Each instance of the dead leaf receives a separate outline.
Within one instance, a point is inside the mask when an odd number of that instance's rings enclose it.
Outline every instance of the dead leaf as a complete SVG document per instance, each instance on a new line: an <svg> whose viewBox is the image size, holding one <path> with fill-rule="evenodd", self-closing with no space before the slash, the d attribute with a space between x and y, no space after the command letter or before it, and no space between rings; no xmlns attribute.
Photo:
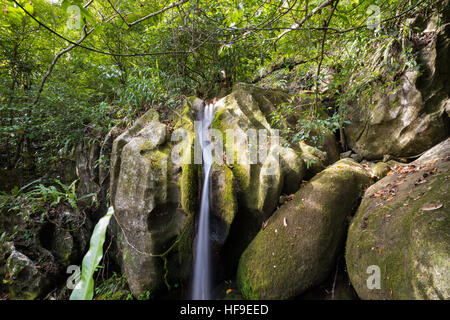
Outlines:
<svg viewBox="0 0 450 320"><path fill-rule="evenodd" d="M427 204L429 205L425 205L420 209L424 211L429 211L436 210L442 207L444 205L440 204Z"/></svg>

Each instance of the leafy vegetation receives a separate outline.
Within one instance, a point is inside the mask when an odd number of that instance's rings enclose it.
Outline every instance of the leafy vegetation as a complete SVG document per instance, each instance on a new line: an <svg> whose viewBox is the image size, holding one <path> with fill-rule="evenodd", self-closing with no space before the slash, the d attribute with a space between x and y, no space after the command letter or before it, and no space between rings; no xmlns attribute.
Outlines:
<svg viewBox="0 0 450 320"><path fill-rule="evenodd" d="M222 94L234 83L240 81L250 82L258 76L270 74L273 65L282 65L287 72L298 63L298 74L305 80L301 88L313 91L315 96L309 110L313 120L319 109L327 108L320 103L322 96L333 97L337 102L337 107L345 107L356 93L356 81L367 86L371 79L358 79L354 71L364 64L364 59L375 50L384 50L386 65L394 71L400 68L414 68L413 58L405 62L391 59L389 52L394 40L400 42L406 57L412 56L410 43L416 31L406 19L419 11L423 17L441 1L421 0L408 1L318 0L261 1L257 0L235 1L183 1L163 3L153 0L114 2L106 0L86 1L79 0L47 1L2 0L0 44L0 158L1 166L9 169L24 168L37 177L47 170L83 138L105 135L109 129L123 119L127 123L146 110L159 104L171 110L181 107L178 96L195 94L208 98ZM377 17L369 6L376 5L380 11L380 25L371 25ZM286 89L287 79L279 78L276 85ZM339 119L331 119L332 123L343 121L341 111ZM297 140L305 133L294 132Z"/></svg>
<svg viewBox="0 0 450 320"><path fill-rule="evenodd" d="M103 256L103 243L104 245L106 231L110 220L114 212L113 208L109 207L107 214L99 220L95 227L91 238L89 250L83 258L81 274L81 279L77 284L71 294L70 300L91 300L94 295L94 280L93 276Z"/></svg>

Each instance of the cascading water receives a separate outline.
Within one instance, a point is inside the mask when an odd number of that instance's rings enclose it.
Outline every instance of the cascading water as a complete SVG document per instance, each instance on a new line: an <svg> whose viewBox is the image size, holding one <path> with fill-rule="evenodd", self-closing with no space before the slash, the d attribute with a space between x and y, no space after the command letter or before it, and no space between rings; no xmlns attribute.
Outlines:
<svg viewBox="0 0 450 320"><path fill-rule="evenodd" d="M208 130L212 122L214 114L214 104L206 104L203 111L202 124L198 133L203 159L203 170L204 178L201 199L200 213L194 252L195 259L194 264L194 270L192 288L192 299L197 300L204 300L211 299L211 263L210 259L209 224L209 215L210 211L209 202L209 189L210 171L212 163L211 139Z"/></svg>

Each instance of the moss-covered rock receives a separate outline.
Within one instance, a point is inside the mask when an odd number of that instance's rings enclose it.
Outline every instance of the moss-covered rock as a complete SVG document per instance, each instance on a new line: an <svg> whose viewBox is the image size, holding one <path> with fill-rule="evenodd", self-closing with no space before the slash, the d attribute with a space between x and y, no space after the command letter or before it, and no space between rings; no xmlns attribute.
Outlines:
<svg viewBox="0 0 450 320"><path fill-rule="evenodd" d="M349 159L345 159L336 163L320 173L296 193L293 199L285 204L272 215L264 229L260 231L243 253L239 262L237 277L239 287L244 297L251 299L283 299L293 297L301 293L324 280L335 265L338 252L343 245L346 227L346 217L350 216L364 189L370 183L371 179L362 166Z"/></svg>
<svg viewBox="0 0 450 320"><path fill-rule="evenodd" d="M169 128L157 120L158 116L150 112L136 122L134 126L120 135L113 143L111 178L111 196L114 205L122 266L132 293L137 297L147 291L155 292L175 282L184 281L190 275L193 216L197 208L198 166L185 160L193 160L194 129L192 110L186 107L174 128L181 135L172 135L173 141L169 138ZM175 140L175 136L182 139Z"/></svg>
<svg viewBox="0 0 450 320"><path fill-rule="evenodd" d="M271 127L267 119L270 110L273 110L274 105L269 99L273 93L264 94L264 90L253 86L239 84L232 93L219 101L216 105L216 112L212 127L221 131L224 136L224 148L233 152L231 156L227 153L226 163L231 167L238 186L239 201L249 210L261 213L262 220L266 219L275 209L279 196L283 189L290 190L297 190L305 173L305 166L299 152L286 148L281 148L273 139L275 132ZM229 141L228 132L235 133L235 141ZM266 148L264 156L258 153L262 148L262 144ZM261 136L259 129L263 129L262 134L266 138L267 144ZM283 144L280 137L279 144Z"/></svg>
<svg viewBox="0 0 450 320"><path fill-rule="evenodd" d="M25 255L13 248L7 260L6 264L8 275L6 281L9 285L10 298L14 300L18 299L21 300L32 300L40 296L42 292L45 292L48 281L39 271L35 263L32 261Z"/></svg>
<svg viewBox="0 0 450 320"><path fill-rule="evenodd" d="M270 125L270 113L275 110L275 105L285 100L287 94L274 90L267 90L249 85L239 84L234 86L233 92L220 100L215 105L215 116L211 128L221 131L223 138L223 144L225 151L223 157L225 165L230 168L236 188L238 210L231 227L228 242L225 246L226 263L237 265L238 258L247 245L260 229L263 223L275 211L281 193L293 193L299 189L306 171L306 166L302 158L302 153L298 150L281 147L283 140Z"/></svg>
<svg viewBox="0 0 450 320"><path fill-rule="evenodd" d="M420 71L410 68L403 72L393 75L390 69L386 69L382 53L378 51L367 64L367 68L359 71L366 74L372 70L381 70L378 79L366 86L348 112L348 118L350 122L345 128L345 133L349 146L357 153L368 159L382 159L384 155L403 157L417 155L443 140L449 135L449 116L450 108L448 75L450 71L448 60L450 44L450 20L446 16L443 21L444 25L434 31L435 35L424 48L415 53L417 57L416 61L420 66ZM404 59L403 55L389 54L389 59ZM406 60L399 63L404 65Z"/></svg>
<svg viewBox="0 0 450 320"><path fill-rule="evenodd" d="M236 181L234 180L233 171L225 165L214 164L211 171L211 186L210 193L211 202L210 202L212 222L212 231L213 249L218 250L224 243L228 236L231 225L237 212L237 202Z"/></svg>
<svg viewBox="0 0 450 320"><path fill-rule="evenodd" d="M346 262L350 279L360 298L365 299L450 299L450 234L449 199L450 139L447 139L410 164L394 168L390 174L373 185L368 189L350 227L346 247ZM369 276L367 268L373 265L378 266L380 271L380 288L369 289L367 283Z"/></svg>

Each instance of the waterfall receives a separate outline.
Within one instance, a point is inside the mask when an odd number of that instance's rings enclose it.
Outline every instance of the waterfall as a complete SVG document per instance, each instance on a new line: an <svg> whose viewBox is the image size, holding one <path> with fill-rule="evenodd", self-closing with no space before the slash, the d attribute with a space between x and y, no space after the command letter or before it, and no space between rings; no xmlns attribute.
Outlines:
<svg viewBox="0 0 450 320"><path fill-rule="evenodd" d="M204 300L211 299L211 272L210 249L209 232L210 234L209 217L210 212L209 201L209 190L210 172L212 164L211 138L208 131L214 116L214 104L206 104L203 113L201 129L198 133L203 159L203 185L201 199L200 213L194 252L195 261L194 262L194 268L192 292L192 299L197 300Z"/></svg>

